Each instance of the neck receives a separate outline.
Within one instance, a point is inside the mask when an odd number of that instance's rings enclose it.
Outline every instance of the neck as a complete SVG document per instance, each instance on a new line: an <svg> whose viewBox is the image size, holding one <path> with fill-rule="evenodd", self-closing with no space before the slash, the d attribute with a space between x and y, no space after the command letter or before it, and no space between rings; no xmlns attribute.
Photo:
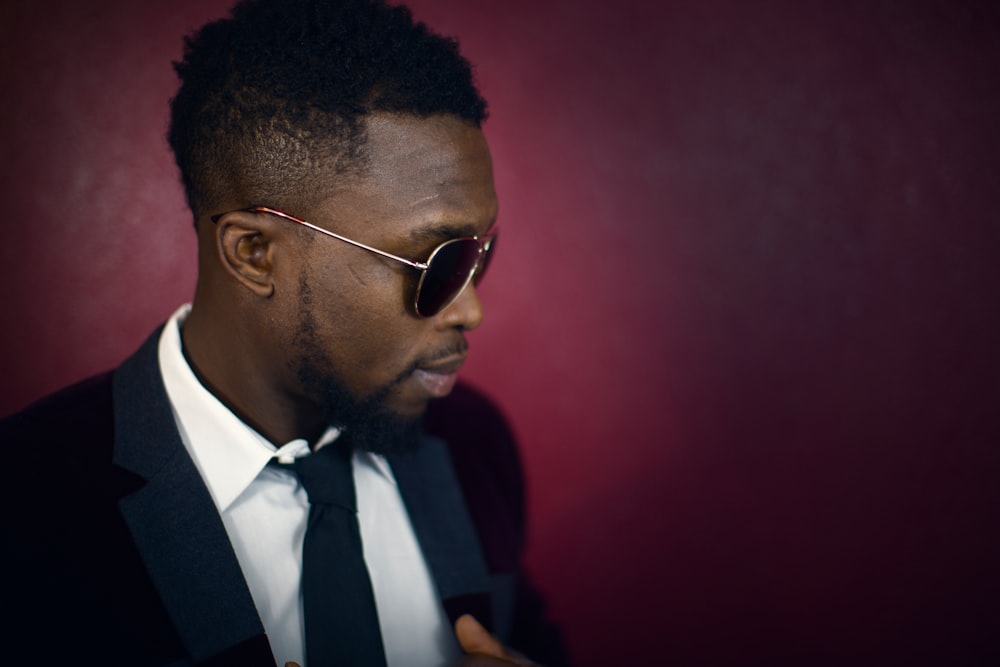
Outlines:
<svg viewBox="0 0 1000 667"><path fill-rule="evenodd" d="M257 355L250 350L257 348L244 336L235 336L219 333L235 331L234 327L222 326L217 323L226 318L214 316L210 319L201 314L207 311L197 308L197 301L181 330L182 351L186 361L201 384L244 422L278 447L296 438L304 438L312 445L325 431L327 427L320 408L294 392L290 382L283 382L271 366L273 361L265 355Z"/></svg>

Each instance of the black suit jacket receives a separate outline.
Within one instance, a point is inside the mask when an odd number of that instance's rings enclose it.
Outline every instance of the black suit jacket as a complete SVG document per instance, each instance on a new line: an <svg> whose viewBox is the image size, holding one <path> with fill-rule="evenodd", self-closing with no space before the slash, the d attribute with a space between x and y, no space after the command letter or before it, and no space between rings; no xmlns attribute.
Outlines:
<svg viewBox="0 0 1000 667"><path fill-rule="evenodd" d="M79 383L0 423L0 437L8 467L3 484L5 582L3 594L6 663L129 665L208 665L270 666L274 663L264 631L224 527L204 483L181 442L160 375L157 351L158 331L117 370ZM449 618L472 612L505 642L537 660L557 665L564 661L556 631L545 621L540 600L521 574L520 565L524 534L523 484L514 441L501 415L483 396L461 384L451 396L433 404L426 418L426 434L415 454L389 458L417 536Z"/></svg>

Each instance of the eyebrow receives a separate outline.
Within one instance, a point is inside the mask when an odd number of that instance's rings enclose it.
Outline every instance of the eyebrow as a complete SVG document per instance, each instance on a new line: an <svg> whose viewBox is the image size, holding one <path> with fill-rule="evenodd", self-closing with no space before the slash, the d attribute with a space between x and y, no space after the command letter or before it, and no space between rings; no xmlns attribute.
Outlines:
<svg viewBox="0 0 1000 667"><path fill-rule="evenodd" d="M477 228L471 224L437 224L412 230L409 237L416 242L424 242L442 239L451 239L477 236ZM478 234L480 236L487 234L495 228L495 220L484 234Z"/></svg>

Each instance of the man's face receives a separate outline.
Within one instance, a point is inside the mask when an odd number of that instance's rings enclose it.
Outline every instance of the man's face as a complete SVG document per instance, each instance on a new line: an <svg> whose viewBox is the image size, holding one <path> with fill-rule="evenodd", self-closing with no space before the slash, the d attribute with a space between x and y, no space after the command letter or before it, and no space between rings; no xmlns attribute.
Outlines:
<svg viewBox="0 0 1000 667"><path fill-rule="evenodd" d="M315 234L302 245L294 321L281 324L292 329L290 364L304 397L324 408L329 420L361 435L362 430L390 430L386 437L375 437L368 447L379 450L395 431L417 421L430 399L449 393L466 352L465 332L477 327L483 316L474 286L470 284L453 304L430 318L417 317L412 306L418 270L331 238ZM498 210L489 152L482 131L456 118L442 115L426 119L406 115L374 114L367 123L367 169L309 212L290 211L326 229L401 257L423 262L437 245L451 238L484 234L494 222Z"/></svg>

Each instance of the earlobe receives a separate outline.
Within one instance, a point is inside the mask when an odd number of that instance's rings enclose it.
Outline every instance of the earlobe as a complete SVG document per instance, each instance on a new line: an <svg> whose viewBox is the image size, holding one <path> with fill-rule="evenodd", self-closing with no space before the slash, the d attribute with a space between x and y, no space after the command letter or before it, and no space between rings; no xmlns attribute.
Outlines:
<svg viewBox="0 0 1000 667"><path fill-rule="evenodd" d="M241 284L258 297L268 298L274 294L274 246L267 221L251 213L235 212L222 217L217 223L216 236L218 257L226 271Z"/></svg>

